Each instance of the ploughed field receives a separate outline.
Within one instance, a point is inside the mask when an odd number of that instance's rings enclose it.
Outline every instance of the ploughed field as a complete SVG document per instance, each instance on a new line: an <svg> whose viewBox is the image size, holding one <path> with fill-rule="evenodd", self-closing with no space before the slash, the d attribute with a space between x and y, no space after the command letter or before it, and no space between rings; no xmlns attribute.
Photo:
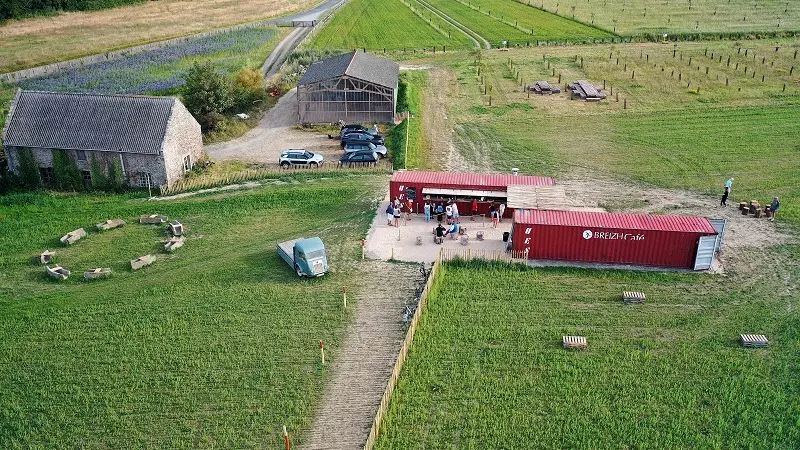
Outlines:
<svg viewBox="0 0 800 450"><path fill-rule="evenodd" d="M369 194L386 179L369 175L316 179L299 175L254 190L215 193L169 201L149 201L141 194L112 195L38 192L0 196L0 316L0 385L4 394L0 398L0 448L129 447L170 447L270 448L282 445L281 426L287 425L296 443L309 423L327 377L319 365L318 340L324 340L334 360L349 315L341 310L341 289L344 284L357 293L359 283L347 266L356 256L360 237L366 233L374 208ZM332 269L323 279L301 279L278 256L274 246L280 241L317 234L326 244ZM142 214L164 214L185 224L186 245L168 255L161 250L168 235L163 227L137 223ZM74 272L68 280L58 283L46 277L44 267L31 261L46 249L55 250L55 262ZM90 234L67 249L58 243L59 236L83 226ZM111 267L112 278L85 282L81 272L93 267ZM149 253L158 256L153 265L132 273L128 261ZM120 217L128 224L112 231L97 232L93 224Z"/></svg>
<svg viewBox="0 0 800 450"><path fill-rule="evenodd" d="M518 265L455 262L442 267L399 380L377 449L454 448L690 448L793 448L800 438L795 416L799 406L797 366L800 355L800 340L796 331L800 316L783 289L741 289L734 279L701 275L567 269L533 269ZM743 349L737 341L740 332L766 333L771 342L769 349ZM777 265L790 263L800 256L799 246L776 248L772 255ZM560 347L563 335L586 336L587 350L571 351ZM644 305L624 305L620 299L623 290L643 290L648 298ZM789 269L794 280L800 273L796 263Z"/></svg>

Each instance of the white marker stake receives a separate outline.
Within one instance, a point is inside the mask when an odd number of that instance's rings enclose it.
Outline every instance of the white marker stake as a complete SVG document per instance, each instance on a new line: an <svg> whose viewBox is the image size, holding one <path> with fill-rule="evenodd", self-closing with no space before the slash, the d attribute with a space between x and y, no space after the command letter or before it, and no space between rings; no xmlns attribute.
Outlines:
<svg viewBox="0 0 800 450"><path fill-rule="evenodd" d="M348 308L347 307L347 289L345 285L343 288L343 301L344 309Z"/></svg>
<svg viewBox="0 0 800 450"><path fill-rule="evenodd" d="M322 340L321 341L320 339L319 344L321 355L321 362L323 366L325 365L325 361L324 344Z"/></svg>

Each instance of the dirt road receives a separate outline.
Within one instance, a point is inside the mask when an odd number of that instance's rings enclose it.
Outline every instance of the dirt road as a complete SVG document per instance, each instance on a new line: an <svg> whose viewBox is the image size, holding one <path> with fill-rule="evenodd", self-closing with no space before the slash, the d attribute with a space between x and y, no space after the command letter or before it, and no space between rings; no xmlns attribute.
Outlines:
<svg viewBox="0 0 800 450"><path fill-rule="evenodd" d="M211 158L217 160L233 159L250 162L276 164L282 151L292 148L304 148L315 153L321 153L324 157L326 163L336 162L342 153L337 140L329 140L326 135L309 131L305 131L297 128L298 108L295 88L284 95L273 108L268 111L255 128L251 130L241 137L231 141L209 145L205 149Z"/></svg>
<svg viewBox="0 0 800 450"><path fill-rule="evenodd" d="M362 273L365 284L358 290L355 316L349 324L343 344L338 356L331 366L332 373L305 444L299 447L304 450L353 450L363 448L389 378L405 333L405 328L402 318L405 303L414 298L415 278L418 274L416 265L396 264L368 260L353 267Z"/></svg>

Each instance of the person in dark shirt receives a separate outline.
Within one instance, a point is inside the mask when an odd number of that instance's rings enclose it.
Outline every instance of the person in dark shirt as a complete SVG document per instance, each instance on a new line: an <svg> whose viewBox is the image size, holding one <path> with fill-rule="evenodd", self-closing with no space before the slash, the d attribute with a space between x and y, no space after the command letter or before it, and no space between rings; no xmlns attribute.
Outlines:
<svg viewBox="0 0 800 450"><path fill-rule="evenodd" d="M439 222L438 225L435 230L435 243L440 244L443 242L443 238L445 235L446 231L447 230L443 227L441 222Z"/></svg>

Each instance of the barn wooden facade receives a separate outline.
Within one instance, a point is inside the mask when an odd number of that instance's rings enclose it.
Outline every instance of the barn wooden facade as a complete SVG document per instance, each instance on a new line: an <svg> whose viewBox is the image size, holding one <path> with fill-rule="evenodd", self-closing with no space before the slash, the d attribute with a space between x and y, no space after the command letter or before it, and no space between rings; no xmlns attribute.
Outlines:
<svg viewBox="0 0 800 450"><path fill-rule="evenodd" d="M399 67L397 63L362 52L351 52L312 63L298 83L297 92L300 123L335 123L340 121L351 123L393 122L396 111L396 107Z"/></svg>

